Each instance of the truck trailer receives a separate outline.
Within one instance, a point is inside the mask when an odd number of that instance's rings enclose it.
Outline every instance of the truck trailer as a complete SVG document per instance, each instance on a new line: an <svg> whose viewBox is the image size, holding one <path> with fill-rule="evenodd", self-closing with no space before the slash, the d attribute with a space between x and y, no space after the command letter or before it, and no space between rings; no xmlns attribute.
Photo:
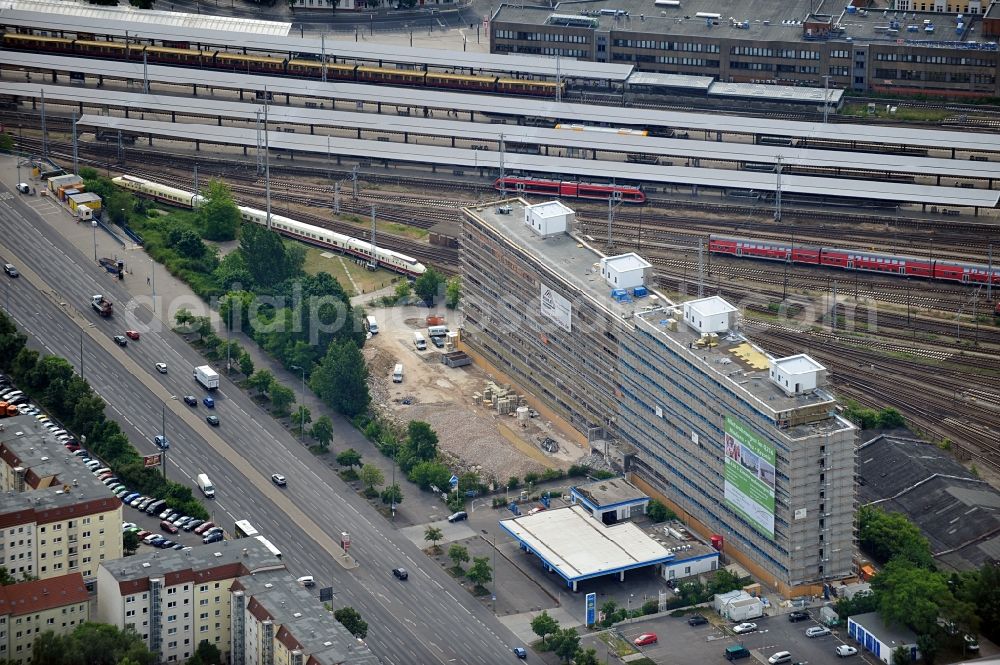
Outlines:
<svg viewBox="0 0 1000 665"><path fill-rule="evenodd" d="M207 390L216 390L219 386L219 374L209 366L195 366L193 373L193 378Z"/></svg>
<svg viewBox="0 0 1000 665"><path fill-rule="evenodd" d="M113 314L113 304L102 295L94 295L92 298L92 306L94 310L98 312L101 317L111 317Z"/></svg>

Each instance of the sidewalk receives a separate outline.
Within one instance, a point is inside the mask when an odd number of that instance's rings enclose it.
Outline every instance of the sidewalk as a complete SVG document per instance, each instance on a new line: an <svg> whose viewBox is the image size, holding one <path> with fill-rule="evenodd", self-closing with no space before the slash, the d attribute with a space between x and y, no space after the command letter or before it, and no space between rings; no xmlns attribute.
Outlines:
<svg viewBox="0 0 1000 665"><path fill-rule="evenodd" d="M55 201L43 196L26 196L25 200L51 229L48 233L60 233L82 253L81 260L93 260L93 256L124 260L126 274L120 285L131 294L133 302L120 304L121 309L132 310L140 319L144 310L135 310L137 304L154 305L155 319L147 323L149 331L167 333L173 326L173 315L179 308L187 308L197 315L210 315L217 331L226 334L217 313L211 309L182 282L168 273L163 266L152 261L141 247L129 243L124 247L99 228L95 230L87 223L79 223ZM314 421L322 415L328 415L334 423L334 435L328 456L316 456L316 464L327 463L336 468L335 455L342 450L353 448L361 454L365 463L371 463L382 469L387 486L392 482L393 464L344 418L327 407L307 388L305 403ZM396 481L403 491L403 501L397 508L394 523L397 527L445 518L450 512L443 502L406 480L397 468ZM295 392L297 404L301 399L301 373L288 371L264 353L242 332L234 331L232 336L250 355L256 368L269 370L278 381ZM0 155L0 182L13 193L17 175L14 157ZM28 177L28 173L21 169L21 181L30 183L41 191L42 183ZM359 300L383 295L381 291L360 296L352 300ZM108 280L117 279L109 273Z"/></svg>

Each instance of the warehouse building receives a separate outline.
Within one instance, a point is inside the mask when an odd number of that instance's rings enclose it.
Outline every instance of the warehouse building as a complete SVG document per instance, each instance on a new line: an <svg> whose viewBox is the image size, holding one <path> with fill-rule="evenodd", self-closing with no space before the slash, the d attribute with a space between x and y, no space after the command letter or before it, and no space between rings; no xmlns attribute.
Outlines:
<svg viewBox="0 0 1000 665"><path fill-rule="evenodd" d="M823 86L828 75L830 87L872 92L942 94L959 97L988 97L1000 94L996 73L1000 57L995 40L1000 33L1000 4L968 0L896 0L893 10L866 8L866 3L798 0L779 3L720 0L612 0L559 2L553 9L542 5L504 4L495 13L490 24L491 53L537 54L636 66L637 71L712 77L723 82Z"/></svg>
<svg viewBox="0 0 1000 665"><path fill-rule="evenodd" d="M717 296L676 306L646 283L619 289L621 276L606 268L618 262L591 247L586 237L570 233L544 236L525 219L523 201L513 201L511 214L498 214L494 207L465 208L461 258L465 298L464 346L495 372L532 394L584 435L592 448L620 462L638 488L664 500L706 539L711 538L758 577L786 593L812 592L814 585L853 573L855 487L855 427L835 414L836 402L823 388L825 368L806 356L772 358L739 334L737 309ZM646 268L629 257L625 263L645 273Z"/></svg>

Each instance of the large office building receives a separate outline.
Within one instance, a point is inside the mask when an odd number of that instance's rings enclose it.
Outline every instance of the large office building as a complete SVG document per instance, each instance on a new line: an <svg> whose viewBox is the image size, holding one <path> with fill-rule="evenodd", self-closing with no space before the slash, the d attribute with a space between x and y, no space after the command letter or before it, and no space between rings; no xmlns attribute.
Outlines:
<svg viewBox="0 0 1000 665"><path fill-rule="evenodd" d="M855 427L835 414L836 400L824 389L825 369L805 354L776 359L740 334L738 310L720 297L701 298L676 305L650 287L651 265L635 254L606 255L589 246L589 238L572 233L573 214L551 215L551 203L532 207L516 201L510 215L488 206L465 209L461 251L465 317L462 342L478 359L531 394L587 437L592 447L621 462L637 486L664 499L705 537L721 536L724 550L768 583L788 593L804 592L825 580L851 575L855 544Z"/></svg>
<svg viewBox="0 0 1000 665"><path fill-rule="evenodd" d="M155 551L100 565L97 585L98 607L96 620L122 628L133 627L151 650L159 654L159 662L185 662L203 640L217 646L230 665L376 665L378 661L363 643L356 640L314 597L296 583L295 578L265 545L252 537L197 546L185 551Z"/></svg>
<svg viewBox="0 0 1000 665"><path fill-rule="evenodd" d="M20 665L31 662L33 642L42 633L51 631L59 635L71 633L78 626L89 620L90 595L79 572L44 579L28 581L0 587L0 662Z"/></svg>
<svg viewBox="0 0 1000 665"><path fill-rule="evenodd" d="M633 64L639 71L714 77L721 82L770 82L791 85L823 86L827 76L830 87L901 94L923 93L956 96L1000 96L997 72L1000 56L995 39L1000 35L1000 2L984 3L979 0L900 0L878 3L795 0L784 2L717 0L583 0L560 2L553 7L543 5L503 4L495 13L490 25L491 52L547 55L620 64Z"/></svg>
<svg viewBox="0 0 1000 665"><path fill-rule="evenodd" d="M74 456L30 415L5 419L0 435L0 527L0 565L5 567L17 578L32 577L46 579L80 572L89 586L95 581L98 566L102 561L122 558L122 502Z"/></svg>

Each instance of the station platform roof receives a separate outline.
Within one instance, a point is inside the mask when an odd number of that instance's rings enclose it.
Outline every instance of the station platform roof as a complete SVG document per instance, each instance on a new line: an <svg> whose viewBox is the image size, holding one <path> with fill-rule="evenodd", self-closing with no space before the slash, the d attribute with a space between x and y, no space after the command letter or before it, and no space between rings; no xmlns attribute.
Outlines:
<svg viewBox="0 0 1000 665"><path fill-rule="evenodd" d="M982 179L1000 179L1000 163L938 158L928 158L748 144L648 137L600 132L595 133L512 125L498 125L429 118L307 108L277 104L269 106L269 118L272 123L345 128L475 140L501 141L582 150L592 150L739 163L750 162L775 165L779 156L784 166L817 166L849 170ZM262 105L257 103L127 92L97 88L11 83L3 87L8 94L31 98L45 97L49 102L69 102L158 113L254 120Z"/></svg>
<svg viewBox="0 0 1000 665"><path fill-rule="evenodd" d="M556 174L567 178L603 182L617 179L660 184L693 185L718 188L735 188L765 192L776 190L775 174L719 169L666 166L525 154L507 154L502 163L508 173L517 172ZM398 143L269 131L268 141L272 148L326 156L330 154L361 158L469 168L483 167L500 170L501 153L412 143ZM997 206L1000 192L989 190L941 187L806 176L786 175L781 178L782 192L828 197L956 206ZM163 122L90 115L84 115L78 122L80 126L162 138L215 144L257 147L257 130L203 124Z"/></svg>
<svg viewBox="0 0 1000 665"><path fill-rule="evenodd" d="M5 0L0 10L0 19L18 16L22 13L46 15L52 17L58 16L64 24L71 24L62 29L73 31L75 23L82 20L105 21L123 21L133 23L138 27L171 26L182 29L199 29L263 35L287 36L291 28L292 23L233 17L135 8L129 5L121 7L71 3L63 0Z"/></svg>
<svg viewBox="0 0 1000 665"><path fill-rule="evenodd" d="M711 133L749 134L838 141L850 140L872 144L909 146L1000 153L1000 134L917 129L876 125L830 124L754 118L707 113L678 112L631 108L617 108L484 94L450 92L424 88L403 88L337 81L332 82L214 71L208 83L204 69L148 65L150 81L170 84L264 91L301 97L331 98L346 101L365 101L419 108L444 109L550 119L553 123L571 121L599 124L613 120L616 125L626 127L671 127ZM115 79L143 80L143 64L139 63L0 51L0 66L83 72Z"/></svg>
<svg viewBox="0 0 1000 665"><path fill-rule="evenodd" d="M286 34L235 33L212 26L207 15L200 15L201 25L175 25L168 21L158 23L135 19L130 13L122 13L119 18L68 14L58 8L67 3L55 3L51 11L31 11L19 9L5 9L0 16L0 24L56 32L84 33L125 37L126 33L132 38L208 44L240 50L279 51L320 56L324 51L328 57L436 67L472 69L490 72L513 72L554 79L559 75L563 78L623 82L633 70L633 65L579 61L562 57L557 64L556 58L496 54L401 46L378 43L290 36Z"/></svg>
<svg viewBox="0 0 1000 665"><path fill-rule="evenodd" d="M542 511L532 515L503 520L498 523L502 529L519 541L521 547L534 554L571 585L584 580L669 562L674 558L673 554L631 522L606 525L592 518L582 506L574 506Z"/></svg>

